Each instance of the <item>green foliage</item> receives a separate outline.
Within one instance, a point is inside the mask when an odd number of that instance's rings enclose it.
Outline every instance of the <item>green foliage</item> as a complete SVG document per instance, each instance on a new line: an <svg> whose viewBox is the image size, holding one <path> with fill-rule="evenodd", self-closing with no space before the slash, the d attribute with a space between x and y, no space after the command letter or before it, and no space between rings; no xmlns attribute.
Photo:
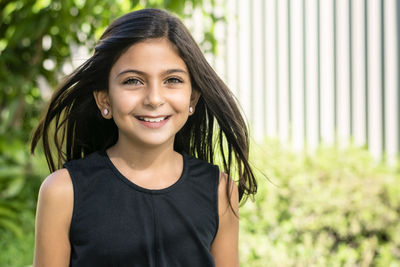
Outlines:
<svg viewBox="0 0 400 267"><path fill-rule="evenodd" d="M21 212L26 212L33 215L36 204L36 197L40 183L40 172L43 176L43 168L38 167L45 165L37 159L32 159L24 142L14 136L4 133L0 139L0 229L6 229L14 234L18 238L22 238L24 234L21 222Z"/></svg>
<svg viewBox="0 0 400 267"><path fill-rule="evenodd" d="M252 154L256 165L268 176L269 181L259 175L260 189L255 202L248 202L241 210L240 248L242 266L400 266L400 174L395 170L378 164L371 159L365 150L350 148L343 151L336 149L321 149L311 156L295 154L285 151L277 144L269 144L259 148L255 148Z"/></svg>
<svg viewBox="0 0 400 267"><path fill-rule="evenodd" d="M16 267L31 266L33 257L34 237L34 213L27 211L19 214L20 227L22 228L24 234L22 238L15 238L15 235L11 232L4 229L0 229L0 266L5 267Z"/></svg>

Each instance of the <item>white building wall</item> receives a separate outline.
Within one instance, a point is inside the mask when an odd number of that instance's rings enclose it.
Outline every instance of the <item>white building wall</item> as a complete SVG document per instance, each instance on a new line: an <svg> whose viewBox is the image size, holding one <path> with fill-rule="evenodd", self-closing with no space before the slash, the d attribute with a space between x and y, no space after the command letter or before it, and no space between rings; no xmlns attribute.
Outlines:
<svg viewBox="0 0 400 267"><path fill-rule="evenodd" d="M367 146L373 156L379 159L384 158L395 164L399 150L399 53L399 20L397 12L400 2L393 0L247 0L218 0L217 3L225 10L226 24L218 33L219 46L217 58L213 60L213 64L237 97L250 124L253 138L260 141L265 137L275 138L297 150L313 151L320 144L345 147L351 143L357 146Z"/></svg>

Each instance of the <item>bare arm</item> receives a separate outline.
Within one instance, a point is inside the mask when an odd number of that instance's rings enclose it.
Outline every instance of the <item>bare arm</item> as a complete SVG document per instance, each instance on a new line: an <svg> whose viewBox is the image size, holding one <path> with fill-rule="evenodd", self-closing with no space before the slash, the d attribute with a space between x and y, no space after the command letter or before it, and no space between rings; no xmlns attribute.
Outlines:
<svg viewBox="0 0 400 267"><path fill-rule="evenodd" d="M37 207L35 230L35 236L34 267L65 267L69 266L70 258L70 254L69 229L72 215L73 205L73 188L68 171L65 169L61 169L48 176L43 182L40 188Z"/></svg>
<svg viewBox="0 0 400 267"><path fill-rule="evenodd" d="M226 185L229 179L227 175L221 172L218 190L218 199L219 221L219 228L217 234L211 247L211 252L215 261L216 267L235 267L239 266L238 245L239 225L239 221L229 205L227 196L226 195ZM231 195L231 203L236 213L238 214L238 189L235 183L231 181L230 185Z"/></svg>

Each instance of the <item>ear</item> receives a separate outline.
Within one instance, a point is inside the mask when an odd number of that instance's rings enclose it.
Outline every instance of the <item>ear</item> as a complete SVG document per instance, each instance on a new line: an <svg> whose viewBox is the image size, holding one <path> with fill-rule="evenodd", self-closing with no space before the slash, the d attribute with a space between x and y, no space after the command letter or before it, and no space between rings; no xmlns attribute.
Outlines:
<svg viewBox="0 0 400 267"><path fill-rule="evenodd" d="M198 90L194 89L192 89L191 97L190 102L190 107L194 108L193 109L193 111L188 115L190 115L194 114L196 105L201 95L201 94Z"/></svg>
<svg viewBox="0 0 400 267"><path fill-rule="evenodd" d="M100 91L94 91L93 94L94 97L97 105L100 111L100 112L105 119L111 119L112 117L110 102L108 93L104 90Z"/></svg>

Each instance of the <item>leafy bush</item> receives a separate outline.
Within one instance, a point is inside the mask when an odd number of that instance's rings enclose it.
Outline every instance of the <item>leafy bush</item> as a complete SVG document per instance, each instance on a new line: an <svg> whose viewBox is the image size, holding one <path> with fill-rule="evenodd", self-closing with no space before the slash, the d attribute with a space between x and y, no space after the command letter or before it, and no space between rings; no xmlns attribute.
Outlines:
<svg viewBox="0 0 400 267"><path fill-rule="evenodd" d="M350 148L343 150L332 148L322 148L311 156L295 154L283 150L281 146L270 143L254 149L252 154L256 166L269 177L269 181L258 175L260 189L255 202L249 202L241 208L240 249L242 266L254 267L263 266L400 266L400 174L395 170L375 162L365 150Z"/></svg>
<svg viewBox="0 0 400 267"><path fill-rule="evenodd" d="M26 144L19 139L8 138L10 134L4 134L0 139L0 229L11 231L16 237L20 238L24 235L20 218L20 213L25 211L33 214L36 206L36 197L41 182L40 178L44 177L46 172L43 158L33 157L29 154Z"/></svg>
<svg viewBox="0 0 400 267"><path fill-rule="evenodd" d="M36 206L38 192L42 177L45 177L45 165L43 158L33 157L29 154L26 144L22 141L16 138L15 133L13 138L10 137L11 133L9 132L0 136L0 266L25 266L32 263L33 254L34 224L34 214Z"/></svg>
<svg viewBox="0 0 400 267"><path fill-rule="evenodd" d="M14 233L5 229L0 229L0 266L5 267L19 267L28 266L32 265L33 257L34 235L34 214L29 211L25 211L19 214L18 225L23 231L23 236L19 238L16 238Z"/></svg>

